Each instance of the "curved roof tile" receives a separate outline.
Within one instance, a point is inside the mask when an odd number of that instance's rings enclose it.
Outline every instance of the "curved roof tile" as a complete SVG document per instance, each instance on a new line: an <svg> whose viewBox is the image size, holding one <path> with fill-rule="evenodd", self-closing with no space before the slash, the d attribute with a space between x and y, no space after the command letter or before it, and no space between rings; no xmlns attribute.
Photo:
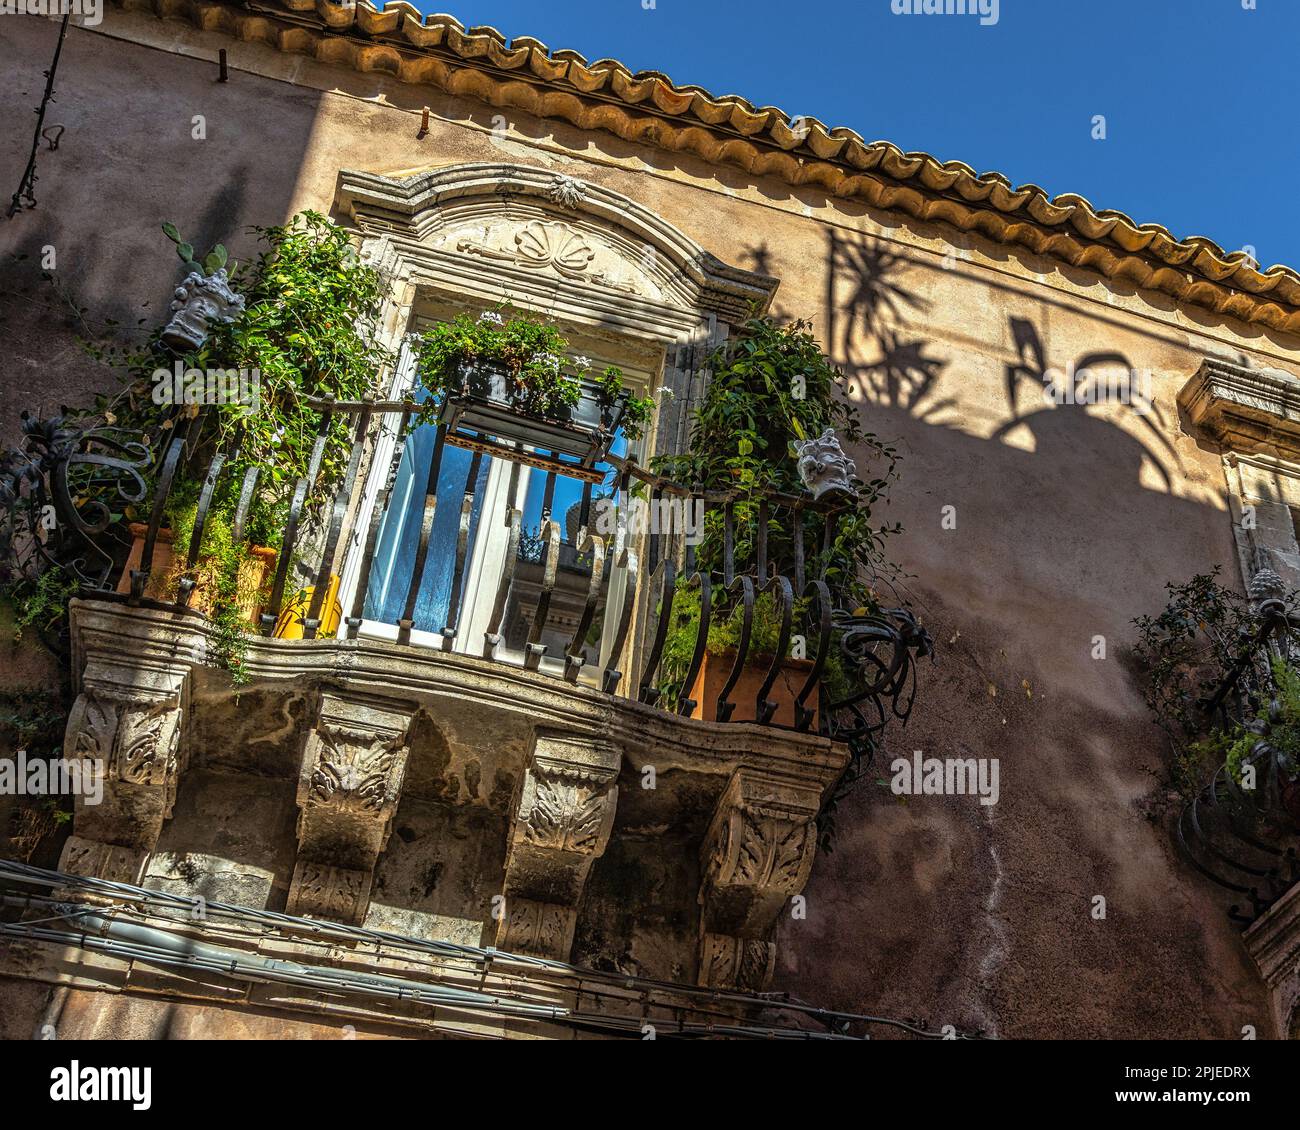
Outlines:
<svg viewBox="0 0 1300 1130"><path fill-rule="evenodd" d="M774 106L757 107L738 95L716 96L696 85L678 85L659 71L632 72L616 59L587 60L575 50L552 50L534 37L507 38L492 26L466 27L449 14L422 15L402 0L381 9L364 0L349 6L323 0L115 0L123 8L190 20L197 26L264 41L277 48L364 70L387 70L402 81L433 84L454 93L469 93L490 103L568 120L582 128L601 128L624 138L697 154L708 161L738 165L754 175L776 175L792 185L818 184L834 195L859 196L875 206L901 209L918 219L940 221L1147 288L1253 322L1300 334L1300 273L1278 264L1261 271L1243 251L1228 252L1207 237L1178 238L1161 225L1137 223L1122 212L1097 209L1076 193L1051 197L1038 185L1013 186L1005 176L917 152L905 152L887 141L868 141L846 126L829 127L811 116L795 119ZM496 73L488 84L457 73L457 64ZM553 97L558 90L597 101Z"/></svg>

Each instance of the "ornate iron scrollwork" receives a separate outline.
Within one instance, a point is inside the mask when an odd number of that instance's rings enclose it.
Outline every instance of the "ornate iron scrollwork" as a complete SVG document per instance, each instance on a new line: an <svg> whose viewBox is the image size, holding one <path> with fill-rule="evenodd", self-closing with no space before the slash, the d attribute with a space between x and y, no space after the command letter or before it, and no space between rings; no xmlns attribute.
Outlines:
<svg viewBox="0 0 1300 1130"><path fill-rule="evenodd" d="M82 427L69 423L62 415L41 419L22 413L23 445L0 456L0 579L9 582L57 567L89 589L107 589L121 543L110 531L113 514L108 502L139 503L147 496L145 474L153 458L147 445L116 428L102 426Z"/></svg>
<svg viewBox="0 0 1300 1130"><path fill-rule="evenodd" d="M1260 585L1252 581L1251 594L1261 621L1255 636L1244 636L1240 659L1201 705L1225 734L1243 730L1260 738L1235 769L1226 762L1217 768L1212 778L1181 808L1175 829L1176 841L1194 867L1224 889L1247 897L1250 907L1232 904L1228 915L1243 926L1249 925L1300 879L1300 765L1294 752L1270 740L1271 731L1282 721L1280 701L1275 697L1269 661L1278 658L1294 663L1297 620L1273 590L1267 576ZM1251 787L1243 787L1246 770L1252 775Z"/></svg>
<svg viewBox="0 0 1300 1130"><path fill-rule="evenodd" d="M934 657L934 644L929 634L908 610L895 608L859 615L836 609L832 616L832 632L838 633L841 655L850 678L857 688L845 698L827 704L825 725L829 737L848 743L856 759L866 764L877 748L881 734L891 717L905 723L911 712L916 692L916 660L924 656Z"/></svg>

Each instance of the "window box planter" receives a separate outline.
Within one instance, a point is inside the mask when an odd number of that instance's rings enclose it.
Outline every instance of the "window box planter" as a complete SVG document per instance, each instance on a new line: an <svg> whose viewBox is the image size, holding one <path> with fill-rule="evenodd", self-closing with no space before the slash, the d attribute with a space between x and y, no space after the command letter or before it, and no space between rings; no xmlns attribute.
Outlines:
<svg viewBox="0 0 1300 1130"><path fill-rule="evenodd" d="M706 652L697 677L687 696L697 704L689 717L711 721L717 721L717 699L729 676L736 659L736 650L728 649L721 652ZM773 724L793 728L795 724L795 701L814 665L811 660L787 659L781 664L776 678L768 693L768 700L779 704L771 720ZM733 722L756 721L756 698L771 666L770 656L751 656L727 698L735 706L729 720ZM812 731L817 729L816 713L818 692L814 687L805 705L814 712Z"/></svg>
<svg viewBox="0 0 1300 1130"><path fill-rule="evenodd" d="M250 623L256 624L276 562L277 550L254 545L240 570L238 610ZM176 553L171 530L164 528L159 531L154 551L153 564L144 592L145 598L165 603L174 603L178 595L178 583L185 570L186 553ZM209 617L214 613L212 566L201 554L196 567L196 584L189 606ZM148 526L143 523L131 523L129 527L133 542L117 588L118 593L130 593L132 571L140 567Z"/></svg>
<svg viewBox="0 0 1300 1130"><path fill-rule="evenodd" d="M461 446L502 449L500 441L509 442L551 453L556 463L590 471L607 454L623 416L629 396L626 391L610 401L595 378L578 377L582 392L578 403L556 415L542 416L524 409L528 390L519 390L505 367L479 363L463 365L448 388L437 420L446 426L448 441Z"/></svg>

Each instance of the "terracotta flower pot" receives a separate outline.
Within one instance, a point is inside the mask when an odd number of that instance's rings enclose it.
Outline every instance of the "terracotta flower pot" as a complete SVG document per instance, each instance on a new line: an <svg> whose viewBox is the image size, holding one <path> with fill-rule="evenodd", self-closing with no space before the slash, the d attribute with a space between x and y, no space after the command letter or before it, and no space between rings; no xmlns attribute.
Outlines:
<svg viewBox="0 0 1300 1130"><path fill-rule="evenodd" d="M706 653L694 685L688 696L698 704L689 717L717 721L717 699L735 662L736 651L728 650L717 653ZM771 721L777 724L793 727L795 723L794 702L813 667L811 660L785 659L767 697L779 705ZM729 721L756 721L756 698L771 664L771 657L754 657L742 670L728 697L735 705ZM817 692L815 687L805 703L806 708L815 711L812 729L816 729Z"/></svg>
<svg viewBox="0 0 1300 1130"><path fill-rule="evenodd" d="M249 558L240 566L237 607L245 619L255 624L261 611L268 580L274 570L278 551L266 547L252 546ZM144 597L166 603L174 603L178 595L178 582L184 570L186 554L175 551L172 530L160 529L155 545L151 573L145 587ZM214 606L214 577L211 560L200 556L196 571L196 585L189 606L210 617ZM118 593L130 592L131 573L140 566L148 527L143 523L132 523L129 527L133 542L117 588Z"/></svg>

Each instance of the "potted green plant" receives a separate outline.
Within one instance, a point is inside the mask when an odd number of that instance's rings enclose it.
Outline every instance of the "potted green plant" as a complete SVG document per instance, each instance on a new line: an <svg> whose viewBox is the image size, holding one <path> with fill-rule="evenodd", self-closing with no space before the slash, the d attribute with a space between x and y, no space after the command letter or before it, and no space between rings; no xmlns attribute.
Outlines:
<svg viewBox="0 0 1300 1130"><path fill-rule="evenodd" d="M616 365L595 374L584 357L565 365L564 354L568 344L555 326L525 316L488 310L475 319L464 313L415 337L420 385L431 395L433 413L450 435L480 442L492 439L530 446L589 469L606 455L619 427L631 438L637 438L649 417L652 401L631 396Z"/></svg>
<svg viewBox="0 0 1300 1130"><path fill-rule="evenodd" d="M653 460L654 469L672 479L731 495L733 514L733 569L738 575L755 569L761 501L774 493L807 496L808 452L830 432L883 466L873 475L843 478L845 505L833 519L814 509L804 510L802 554L808 576L824 578L834 607L864 614L881 610L876 590L895 573L883 554L884 541L901 527L872 523L872 507L883 501L896 474L895 451L862 429L857 413L842 392L843 377L824 353L804 321L781 326L766 317L749 321L739 337L716 351L708 364L714 375L695 418L689 452ZM744 619L733 595L728 601L714 581L712 614L702 663L692 686L684 686L699 634L700 591L684 576L673 594L673 619L666 638L656 687L667 704L694 702L693 716L714 718L718 695L732 674ZM727 696L733 721L755 717L755 700L772 667L780 641L781 609L771 593L757 594L744 664ZM808 621L815 602L796 591L790 635L804 638L806 658L783 654L766 701L777 703L773 721L793 725L796 699L812 670L819 635ZM794 577L797 554L794 523L771 507L766 532L767 563L774 573ZM696 553L697 569L717 579L723 574L723 517L717 508L708 514ZM848 697L852 680L833 646L820 677L833 696ZM824 543L824 522L834 520L834 535ZM753 577L758 589L767 578Z"/></svg>

